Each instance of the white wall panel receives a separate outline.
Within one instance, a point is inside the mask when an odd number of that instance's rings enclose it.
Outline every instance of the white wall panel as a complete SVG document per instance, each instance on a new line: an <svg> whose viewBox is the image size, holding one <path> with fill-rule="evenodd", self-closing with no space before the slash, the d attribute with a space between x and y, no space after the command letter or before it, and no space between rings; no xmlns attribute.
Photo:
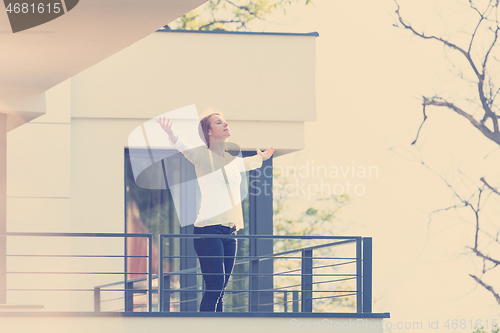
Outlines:
<svg viewBox="0 0 500 333"><path fill-rule="evenodd" d="M7 161L7 197L69 197L70 193L70 163L70 124L33 124L29 123L8 132Z"/></svg>
<svg viewBox="0 0 500 333"><path fill-rule="evenodd" d="M216 107L223 111L228 120L306 121L315 119L315 36L298 35L198 33L157 32L74 77L73 99L74 103L73 116L84 117L106 117L121 118L150 117L191 104L196 104L200 112L207 107Z"/></svg>

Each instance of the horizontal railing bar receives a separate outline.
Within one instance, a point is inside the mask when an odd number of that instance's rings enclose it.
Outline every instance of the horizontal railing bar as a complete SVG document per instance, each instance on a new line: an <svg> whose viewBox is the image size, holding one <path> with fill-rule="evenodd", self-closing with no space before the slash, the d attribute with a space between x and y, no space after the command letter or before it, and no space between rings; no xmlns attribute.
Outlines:
<svg viewBox="0 0 500 333"><path fill-rule="evenodd" d="M267 277L271 277L276 276L280 277L303 276L310 276L314 277L325 276L356 276L358 275L354 273L348 274L349 273L341 274L325 274L327 273L321 274L305 274L307 273L301 274L291 274L285 273L287 274L273 273L233 273L232 276L242 276ZM197 276L203 275L203 273L177 273L173 274L167 274L173 276L177 275L181 275L192 276L192 275ZM210 275L224 275L224 273L214 273Z"/></svg>
<svg viewBox="0 0 500 333"><path fill-rule="evenodd" d="M56 258L60 258L58 257L65 258L148 258L148 256L138 256L116 255L23 255L13 254L15 255L10 254L5 256L10 257L37 257Z"/></svg>
<svg viewBox="0 0 500 333"><path fill-rule="evenodd" d="M232 256L203 256L206 258L236 258L238 264L247 263L249 262L247 260L243 261L242 259L262 259L267 260L272 259L279 260L298 259L302 259L302 256L291 257L287 257L277 258L276 256L283 254L281 253L277 253L275 254L264 255L256 256L238 256L240 255ZM314 257L314 260L354 260L357 258L351 257ZM198 256L192 255L188 255L184 256L165 256L159 259L185 259L198 258ZM303 251L300 249L296 251Z"/></svg>
<svg viewBox="0 0 500 333"><path fill-rule="evenodd" d="M318 297L308 298L314 300L330 298L347 297L352 296L356 296L357 294L355 293L351 293L353 294L344 295L328 296L322 297Z"/></svg>
<svg viewBox="0 0 500 333"><path fill-rule="evenodd" d="M267 273L233 273L230 275L235 276L250 276L261 277L284 276L311 276L315 277L324 276L356 276L358 275L354 273L350 274L329 274L323 273L325 274L319 274L315 273L309 274L303 273L305 274L293 274ZM203 275L202 273L181 273L175 272L173 273L164 273L164 275L187 275L185 276L194 275L196 276ZM218 275L226 275L223 273L207 273L207 275L217 276Z"/></svg>
<svg viewBox="0 0 500 333"><path fill-rule="evenodd" d="M97 288L104 288L115 285L123 284L126 282L124 281L117 281L119 282L115 282L98 286L95 287ZM143 281L147 281L148 277L141 277L139 278L129 279L128 278L127 283L133 283ZM158 277L157 275L153 275L152 278L153 280L158 279Z"/></svg>
<svg viewBox="0 0 500 333"><path fill-rule="evenodd" d="M305 247L295 250L291 250L283 252L278 253L277 255L285 255L291 253L300 252L304 250L313 250L326 247L332 246L336 246L355 242L358 240L354 239L349 239L347 240L324 244L322 244L314 246ZM326 237L328 236L323 236Z"/></svg>
<svg viewBox="0 0 500 333"><path fill-rule="evenodd" d="M294 269L292 270L285 271L275 272L275 274L286 274L299 271L302 271L302 269Z"/></svg>
<svg viewBox="0 0 500 333"><path fill-rule="evenodd" d="M246 308L248 309L248 305L243 305L245 306L230 306L229 309L233 310L237 309L241 309ZM234 312L238 312L237 311L234 311ZM240 312L242 311L238 311L239 312Z"/></svg>
<svg viewBox="0 0 500 333"><path fill-rule="evenodd" d="M259 304L259 306L270 305L284 305L290 303L297 302L300 300L291 300L289 301L284 302L279 302L267 303Z"/></svg>
<svg viewBox="0 0 500 333"><path fill-rule="evenodd" d="M284 288L297 287L301 286L300 282L299 284L294 285L290 285L282 287L274 288L271 290L280 290ZM288 290L283 290L281 291L285 292ZM300 291L300 289L299 289L295 291Z"/></svg>
<svg viewBox="0 0 500 333"><path fill-rule="evenodd" d="M190 272L198 271L201 269L198 267L194 267L192 268L187 269L171 272L164 272L163 275L175 275L186 274ZM218 258L231 257L233 256L206 256L206 258ZM236 260L235 265L244 263L248 263L250 261L237 261ZM197 258L197 256L187 256L185 257L193 258ZM294 271L300 271L300 269L296 269L298 270L291 270ZM256 256L255 259L257 259L260 257Z"/></svg>
<svg viewBox="0 0 500 333"><path fill-rule="evenodd" d="M340 279L324 281L314 282L313 284L329 283L343 281L352 280L356 278L357 277L352 277L350 278Z"/></svg>
<svg viewBox="0 0 500 333"><path fill-rule="evenodd" d="M273 292L277 293L292 292L300 292L304 290L286 290L264 289L257 289L253 290L241 289L233 289L229 290L225 289L224 293L242 293L265 292ZM331 293L350 292L356 292L356 290L350 290L346 291L338 290L308 290L308 292L318 293L319 292ZM199 289L197 290L192 290L189 292L194 292L199 293L209 291L221 291L219 290L204 289L204 290ZM185 292L178 289L164 289L165 292L175 293L178 292Z"/></svg>
<svg viewBox="0 0 500 333"><path fill-rule="evenodd" d="M349 257L315 257L312 259L317 260L354 260L357 258ZM290 258L291 259L302 259L302 257L285 257L281 258L273 258L277 260L282 260Z"/></svg>
<svg viewBox="0 0 500 333"><path fill-rule="evenodd" d="M69 291L87 291L92 292L96 291L92 288L93 289L7 289L7 291ZM130 291L135 293L137 291L141 292L145 291L149 291L146 289L107 289L103 291Z"/></svg>
<svg viewBox="0 0 500 333"><path fill-rule="evenodd" d="M149 273L139 272L133 272L129 273L123 272L5 272L8 274L32 274L51 275L55 275L59 274L64 275L68 275L72 274L79 275L95 275L93 274L100 275L102 274L107 275L112 275L137 274L147 275Z"/></svg>
<svg viewBox="0 0 500 333"><path fill-rule="evenodd" d="M248 291L244 292L238 292L232 293L233 298L235 296L237 296L247 294L250 292Z"/></svg>
<svg viewBox="0 0 500 333"><path fill-rule="evenodd" d="M199 301L203 298L200 297L195 299L194 298L192 299L184 300L170 301L170 305L181 305L183 303L191 302L195 301Z"/></svg>
<svg viewBox="0 0 500 333"><path fill-rule="evenodd" d="M196 300L197 301L199 301L203 298L199 297L201 298L191 299L176 301L176 304L179 304L192 302Z"/></svg>
<svg viewBox="0 0 500 333"><path fill-rule="evenodd" d="M258 256L258 258L273 258L275 257L303 251L304 250L312 250L326 247L339 245L356 242L356 240L345 240L347 241L336 242L318 245L316 246L302 247L304 248L297 249L276 253ZM238 238L238 236L231 235L209 234L203 234L203 237L198 235L182 235L185 236L192 236L195 238ZM161 259L165 259L167 257L160 257ZM163 241L163 236L159 241ZM350 258L351 260L356 258ZM272 235L268 237L273 237ZM164 235L159 235L162 236ZM326 237L328 236L323 236ZM222 256L217 256L220 257ZM233 257L235 256L230 256Z"/></svg>
<svg viewBox="0 0 500 333"><path fill-rule="evenodd" d="M257 305L262 306L267 306L272 305L283 304L279 302L274 302L272 303L260 303Z"/></svg>
<svg viewBox="0 0 500 333"><path fill-rule="evenodd" d="M0 236L18 236L41 237L99 237L105 238L108 237L112 238L119 237L152 237L152 234L144 233L56 233L48 232L44 233L34 232L7 232L5 233L0 233Z"/></svg>
<svg viewBox="0 0 500 333"><path fill-rule="evenodd" d="M244 278L238 278L236 279L231 279L229 282L234 284L236 282L248 280Z"/></svg>
<svg viewBox="0 0 500 333"><path fill-rule="evenodd" d="M314 240L323 239L337 239L354 241L363 238L360 236L294 236L272 235L233 235L211 234L160 234L159 236L162 238L226 238L249 239L310 239Z"/></svg>
<svg viewBox="0 0 500 333"><path fill-rule="evenodd" d="M288 290L283 290L280 288L275 288L271 289L261 289L257 291L265 291L282 292L291 292ZM348 290L344 291L340 290L316 290L313 292L322 292L320 291L329 292L352 292L355 290ZM300 292L304 290L300 289L297 289L299 290L292 290ZM299 285L293 285L289 287L301 286ZM314 283L312 284L317 284L315 283Z"/></svg>
<svg viewBox="0 0 500 333"><path fill-rule="evenodd" d="M197 286L192 286L181 288L174 289L176 290L184 292L189 292L195 290L199 290L197 289L201 288L201 285L195 285ZM164 290L166 290L165 288Z"/></svg>
<svg viewBox="0 0 500 333"><path fill-rule="evenodd" d="M318 266L314 266L311 268L316 269L317 269L329 267L339 266L343 265L356 263L356 261L350 261L350 262L334 264ZM316 259L315 257L314 259Z"/></svg>

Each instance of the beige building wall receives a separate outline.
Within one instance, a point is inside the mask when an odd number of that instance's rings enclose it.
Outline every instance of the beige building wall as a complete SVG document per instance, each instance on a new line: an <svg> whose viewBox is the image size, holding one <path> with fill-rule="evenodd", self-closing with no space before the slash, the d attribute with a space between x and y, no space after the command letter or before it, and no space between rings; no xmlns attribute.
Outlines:
<svg viewBox="0 0 500 333"><path fill-rule="evenodd" d="M67 80L46 92L47 113L22 126L16 128L7 133L7 173L8 177L7 186L7 209L8 231L53 232L66 232L71 230L68 225L70 208L70 191L71 175L70 171L71 141L71 103L70 96L71 82Z"/></svg>
<svg viewBox="0 0 500 333"><path fill-rule="evenodd" d="M149 119L167 111L194 104L201 110L210 107L221 108L228 119L262 121L315 121L315 36L293 35L180 32L171 31L154 33L113 56L74 77L73 99L75 103L72 116L79 117L135 118L139 116Z"/></svg>

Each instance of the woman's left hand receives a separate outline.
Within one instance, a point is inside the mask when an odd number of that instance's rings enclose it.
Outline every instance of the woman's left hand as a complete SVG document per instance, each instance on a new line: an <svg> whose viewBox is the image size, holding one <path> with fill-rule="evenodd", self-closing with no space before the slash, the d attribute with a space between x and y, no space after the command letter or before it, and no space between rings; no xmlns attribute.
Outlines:
<svg viewBox="0 0 500 333"><path fill-rule="evenodd" d="M267 160L268 159L272 156L274 152L274 148L272 147L264 151L265 152L260 151L260 149L257 149L257 154L262 157L263 161Z"/></svg>

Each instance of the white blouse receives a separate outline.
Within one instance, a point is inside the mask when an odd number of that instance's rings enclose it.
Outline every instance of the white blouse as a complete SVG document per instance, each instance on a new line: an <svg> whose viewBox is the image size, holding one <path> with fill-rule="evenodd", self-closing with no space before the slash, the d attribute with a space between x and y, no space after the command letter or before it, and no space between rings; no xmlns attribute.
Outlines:
<svg viewBox="0 0 500 333"><path fill-rule="evenodd" d="M212 152L210 149L199 148L191 149L178 137L176 143L172 145L179 150L190 162L194 164L198 182L201 193L201 205L194 226L199 227L219 224L230 227L234 226L238 229L244 228L243 217L242 213L240 187L242 178L240 173L261 167L263 160L259 155L248 157L234 156L224 151L223 156Z"/></svg>

